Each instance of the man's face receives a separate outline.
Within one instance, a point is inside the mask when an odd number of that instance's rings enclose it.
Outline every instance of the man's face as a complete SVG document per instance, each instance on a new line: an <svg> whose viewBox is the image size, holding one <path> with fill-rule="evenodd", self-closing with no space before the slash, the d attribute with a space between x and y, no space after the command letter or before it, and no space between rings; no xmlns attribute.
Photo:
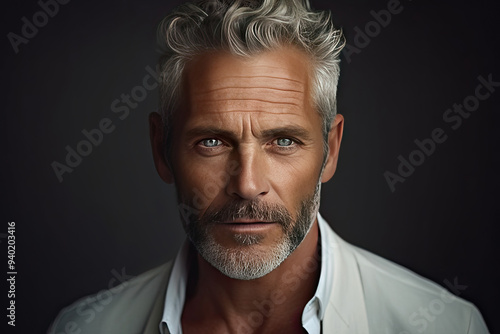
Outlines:
<svg viewBox="0 0 500 334"><path fill-rule="evenodd" d="M187 233L202 257L226 275L240 279L251 279L261 277L276 268L303 240L314 220L319 204L319 189L323 158L323 140L320 114L314 109L311 97L311 61L305 53L292 48L264 52L250 58L242 58L222 52L207 53L189 62L185 72L182 107L174 118L171 164L180 204L184 212L183 219Z"/></svg>

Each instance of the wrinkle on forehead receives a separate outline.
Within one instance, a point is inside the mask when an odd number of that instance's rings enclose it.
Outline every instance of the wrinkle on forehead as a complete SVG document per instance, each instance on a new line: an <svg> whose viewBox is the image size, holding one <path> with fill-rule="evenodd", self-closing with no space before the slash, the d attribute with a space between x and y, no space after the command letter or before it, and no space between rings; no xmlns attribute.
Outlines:
<svg viewBox="0 0 500 334"><path fill-rule="evenodd" d="M272 113L268 110L262 110L264 109L258 110L236 110L220 111L204 112L204 114L209 114L214 115L219 114L223 115L224 114L230 114L236 116L239 114L243 115L244 114L249 114L254 113L253 117L263 114L281 115L300 116L298 113L290 112L286 111L280 112L276 112L275 109Z"/></svg>
<svg viewBox="0 0 500 334"><path fill-rule="evenodd" d="M312 105L310 94L310 77L311 69L309 56L299 50L291 48L284 48L277 50L269 51L247 58L239 57L221 51L199 56L191 61L186 67L184 84L185 102L184 116L187 123L186 131L198 126L217 126L236 133L250 133L287 124L303 125L310 129L311 121L317 117L311 115L316 113Z"/></svg>
<svg viewBox="0 0 500 334"><path fill-rule="evenodd" d="M200 96L201 96L205 94L218 92L231 89L241 89L245 88L250 89L265 89L278 91L289 92L295 92L299 93L303 92L300 90L286 89L282 88L268 87L252 87L234 86L231 86L227 87L223 87L205 91L195 92Z"/></svg>
<svg viewBox="0 0 500 334"><path fill-rule="evenodd" d="M197 101L214 101L224 99L246 100L253 97L259 100L268 100L271 102L282 102L297 103L305 99L305 89L290 89L283 86L285 85L276 86L272 87L269 82L263 82L259 81L251 85L243 86L239 83L231 86L229 83L225 83L225 87L212 88L212 85L205 85L205 90L193 91L191 96Z"/></svg>
<svg viewBox="0 0 500 334"><path fill-rule="evenodd" d="M208 80L198 79L198 87L193 89L193 93L198 94L209 93L217 90L221 90L229 88L250 88L256 85L271 89L283 91L302 92L306 89L305 84L308 81L302 81L285 77L281 77L265 75L259 75L247 76L241 75L239 76L236 75L232 76L227 76L216 79L212 78Z"/></svg>
<svg viewBox="0 0 500 334"><path fill-rule="evenodd" d="M273 102L271 101L254 99L238 100L230 99L232 100L225 100L197 103L192 103L192 108L196 110L203 110L203 114L237 112L260 112L278 114L299 114L302 107L301 105L294 103Z"/></svg>
<svg viewBox="0 0 500 334"><path fill-rule="evenodd" d="M237 56L222 51L203 54L193 59L187 64L185 73L190 84L190 90L197 93L201 89L207 92L210 88L215 89L227 86L235 87L240 86L246 87L254 85L256 81L268 83L269 87L303 91L308 87L311 69L309 56L303 52L292 47L286 47L276 50L264 52L247 58Z"/></svg>

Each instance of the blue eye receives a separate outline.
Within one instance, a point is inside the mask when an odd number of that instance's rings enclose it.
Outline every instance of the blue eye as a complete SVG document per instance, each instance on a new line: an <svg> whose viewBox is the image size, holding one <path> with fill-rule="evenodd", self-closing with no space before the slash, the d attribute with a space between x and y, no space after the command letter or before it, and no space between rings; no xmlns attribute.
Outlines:
<svg viewBox="0 0 500 334"><path fill-rule="evenodd" d="M203 140L200 142L203 146L208 147L215 147L220 145L223 143L220 140L212 138Z"/></svg>
<svg viewBox="0 0 500 334"><path fill-rule="evenodd" d="M285 146L290 146L294 143L293 140L292 140L288 138L281 138L277 139L277 144L278 146L282 146L287 147Z"/></svg>

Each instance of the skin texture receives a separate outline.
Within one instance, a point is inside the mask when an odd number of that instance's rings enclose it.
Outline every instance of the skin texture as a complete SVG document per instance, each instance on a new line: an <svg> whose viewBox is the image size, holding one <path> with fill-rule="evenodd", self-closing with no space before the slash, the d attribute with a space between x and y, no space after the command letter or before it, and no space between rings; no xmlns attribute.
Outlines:
<svg viewBox="0 0 500 334"><path fill-rule="evenodd" d="M258 200L286 208L295 217L302 201L313 194L318 181L327 182L333 175L336 168L343 127L343 117L337 114L328 138L330 150L320 179L323 156L323 140L320 114L315 110L311 97L311 61L305 53L289 46L245 58L237 57L224 52L207 53L192 60L185 70L182 107L174 118L174 130L170 165L165 158L163 128L160 115L154 113L150 116L151 140L156 168L161 178L168 183L175 183L180 203L188 203L201 218L205 212L219 209L229 202ZM318 248L318 227L316 219L309 232L295 251L274 270L263 277L251 280L237 280L224 275L198 255L194 253L182 318L183 332L188 333L269 333L273 332L302 333L301 316L304 306L314 294L319 277ZM283 231L278 224L259 224L255 221L241 218L226 224L217 224L211 231L215 240L227 249L240 249L257 254L265 254L283 235ZM258 242L244 246L234 238L234 234L254 236ZM304 264L310 261L316 263L315 270L306 269ZM264 310L257 305L267 305Z"/></svg>

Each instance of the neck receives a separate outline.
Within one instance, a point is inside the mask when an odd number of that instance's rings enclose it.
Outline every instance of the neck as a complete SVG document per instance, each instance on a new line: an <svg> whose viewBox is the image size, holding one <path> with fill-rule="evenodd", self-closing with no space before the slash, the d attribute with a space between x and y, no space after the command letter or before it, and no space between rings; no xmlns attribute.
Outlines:
<svg viewBox="0 0 500 334"><path fill-rule="evenodd" d="M289 257L270 273L260 278L252 280L240 280L229 278L221 273L207 262L198 253L193 258L193 265L190 271L185 304L182 317L183 327L190 328L193 324L199 328L216 328L215 332L229 332L233 333L262 331L271 332L273 328L279 328L278 332L282 332L285 326L289 326L287 333L302 332L301 319L302 311L307 303L314 295L319 278L320 266L318 241L319 237L318 221L316 220L305 238Z"/></svg>

